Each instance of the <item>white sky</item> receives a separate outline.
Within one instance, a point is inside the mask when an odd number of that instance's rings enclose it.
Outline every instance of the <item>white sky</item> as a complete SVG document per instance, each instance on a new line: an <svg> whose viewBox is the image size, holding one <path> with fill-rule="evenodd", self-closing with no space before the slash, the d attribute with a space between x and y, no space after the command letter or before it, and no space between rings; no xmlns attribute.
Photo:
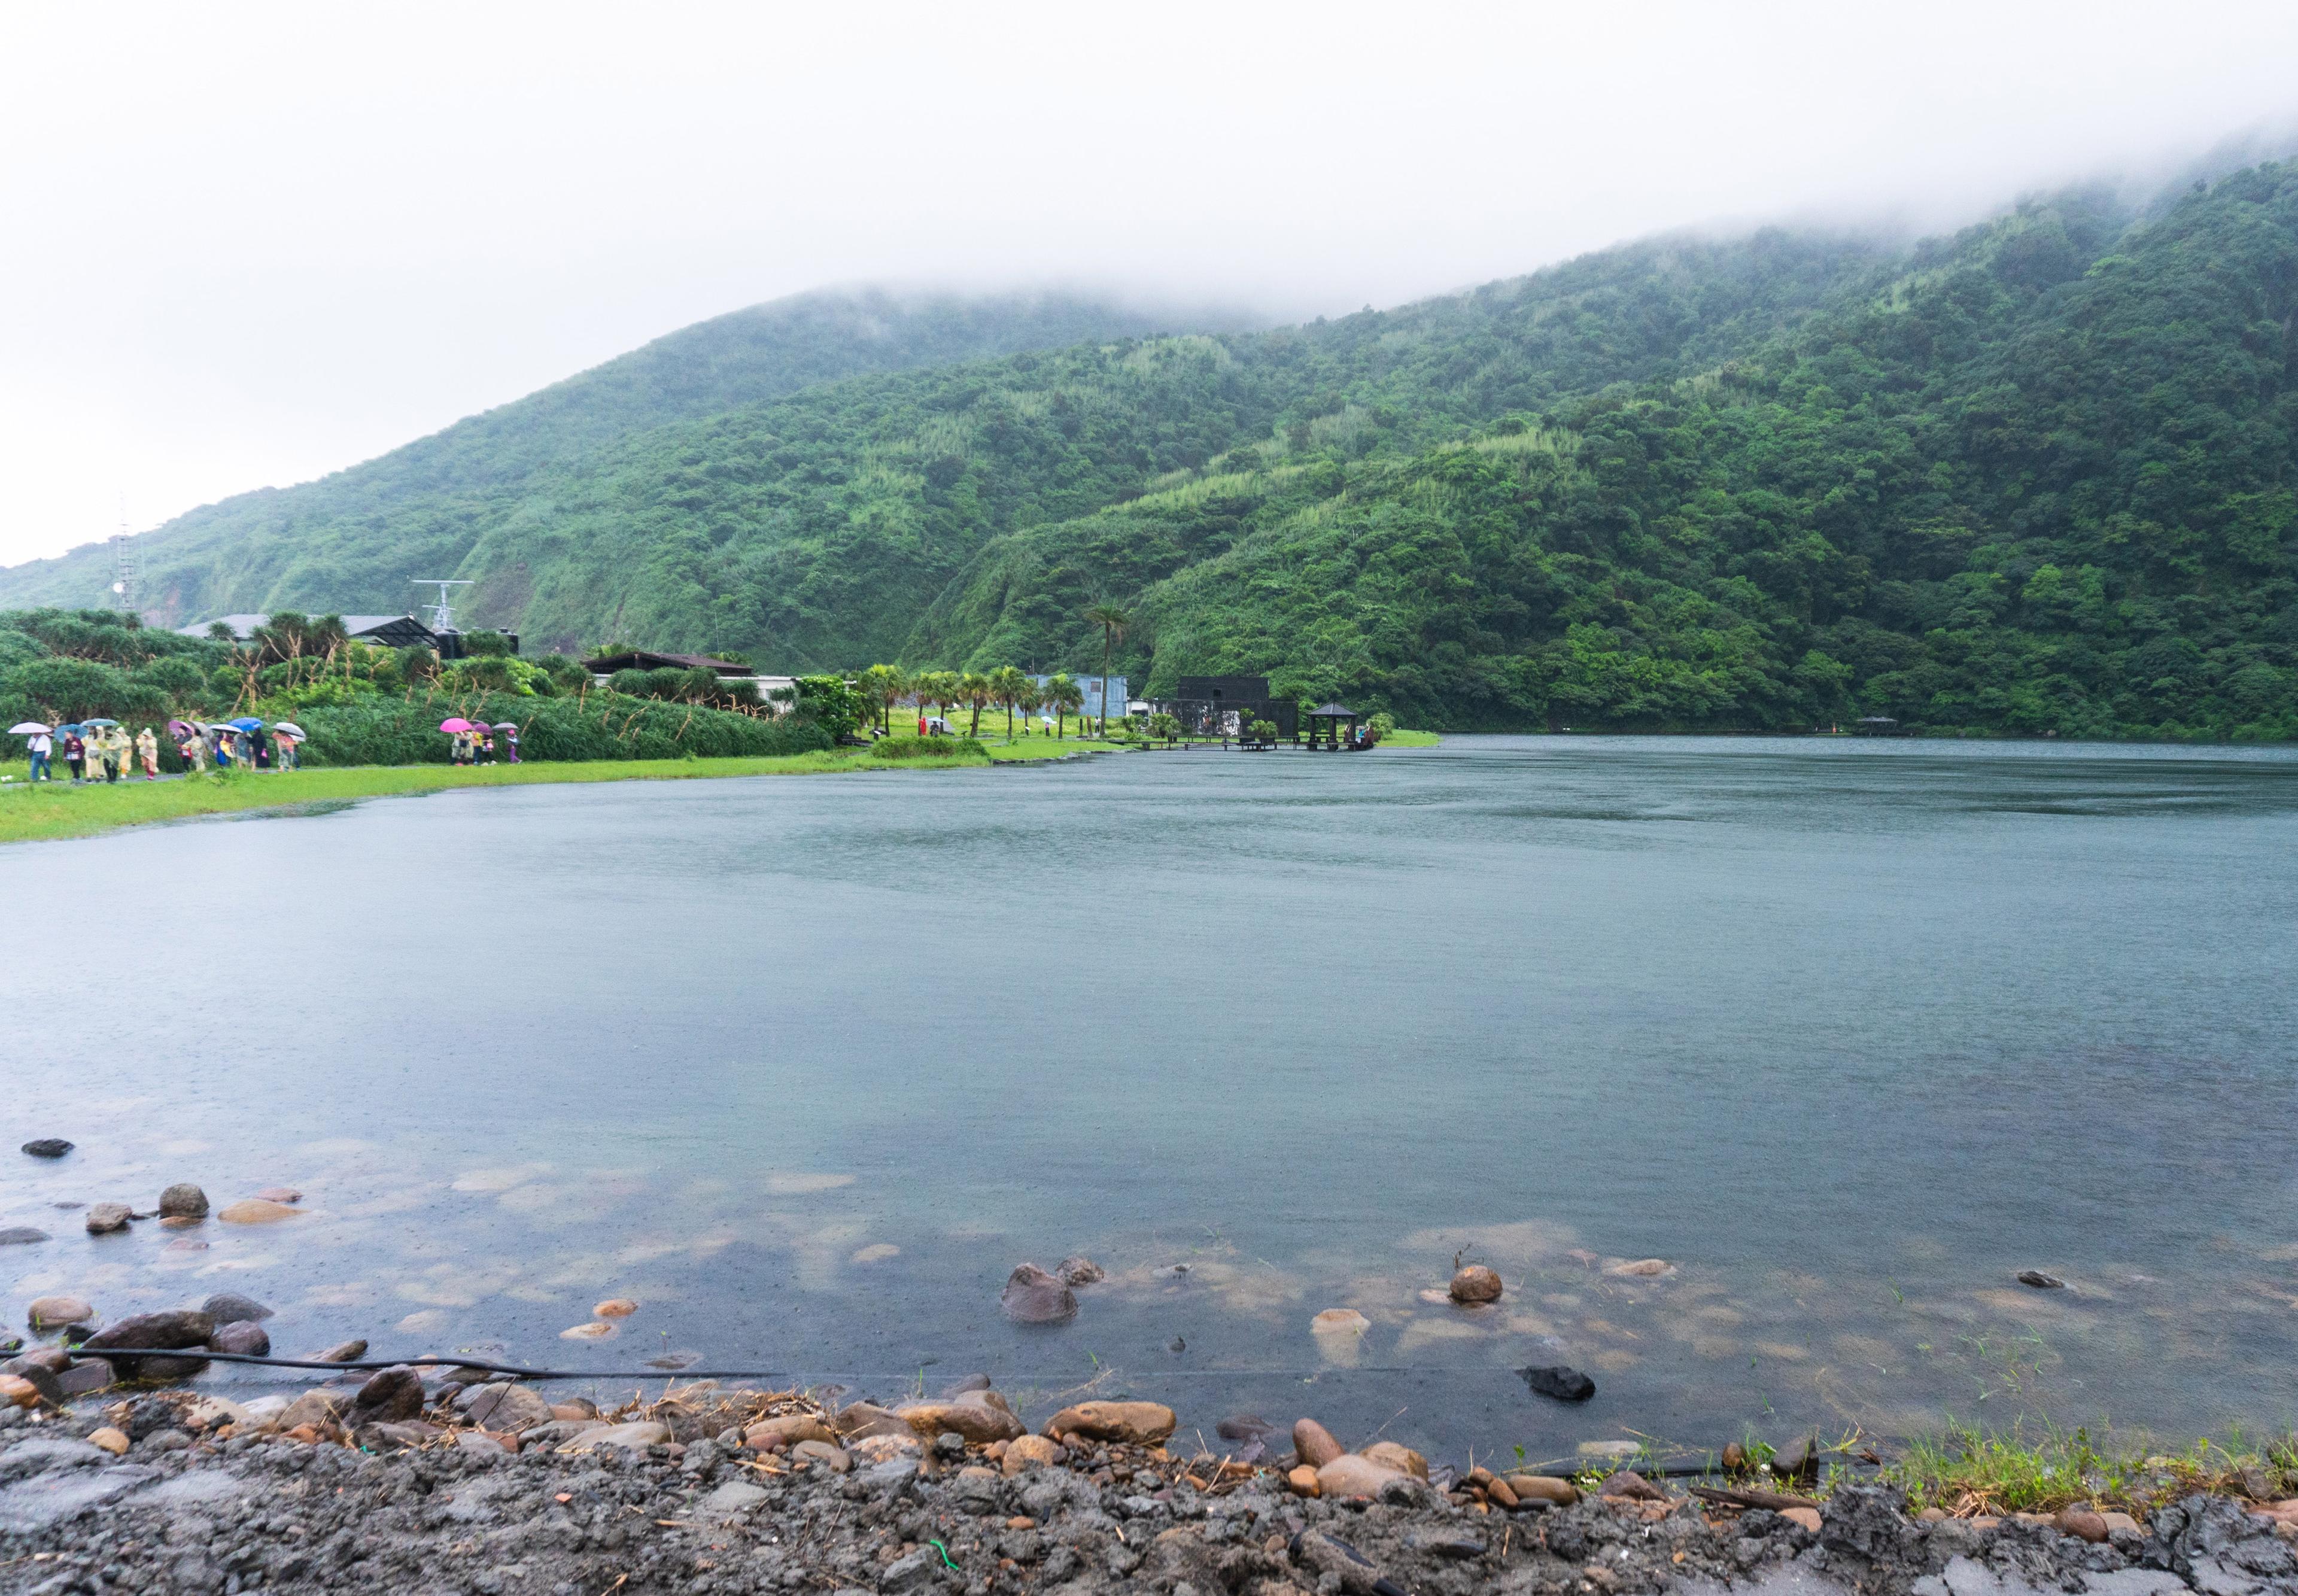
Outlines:
<svg viewBox="0 0 2298 1596"><path fill-rule="evenodd" d="M1953 224L2029 188L2076 177L2162 169L2230 135L2298 128L2298 4L2267 3L1503 4L180 4L0 2L0 564L54 553L129 525L142 530L201 502L349 465L707 316L824 283L1087 284L1309 314L1397 302L1685 224L1823 217Z"/></svg>

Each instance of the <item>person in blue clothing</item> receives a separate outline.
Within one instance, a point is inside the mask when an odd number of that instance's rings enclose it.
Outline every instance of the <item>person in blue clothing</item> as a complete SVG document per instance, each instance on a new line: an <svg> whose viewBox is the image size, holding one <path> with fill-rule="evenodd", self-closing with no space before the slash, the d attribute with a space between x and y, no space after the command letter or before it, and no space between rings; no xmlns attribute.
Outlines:
<svg viewBox="0 0 2298 1596"><path fill-rule="evenodd" d="M50 759L53 748L51 735L45 731L32 735L28 740L28 752L30 768L29 780L35 781L54 780L50 769Z"/></svg>

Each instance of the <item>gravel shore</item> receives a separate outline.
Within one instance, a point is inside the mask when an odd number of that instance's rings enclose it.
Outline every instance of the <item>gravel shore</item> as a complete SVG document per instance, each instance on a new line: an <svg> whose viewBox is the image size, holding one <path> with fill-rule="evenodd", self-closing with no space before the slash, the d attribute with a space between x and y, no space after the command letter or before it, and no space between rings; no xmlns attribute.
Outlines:
<svg viewBox="0 0 2298 1596"><path fill-rule="evenodd" d="M977 1388L891 1410L858 1402L832 1412L798 1394L690 1389L603 1416L522 1386L430 1385L401 1369L244 1407L181 1390L0 1413L0 1592L334 1591L592 1596L616 1591L1159 1592L1183 1596L1510 1592L1554 1596L1753 1588L1785 1596L1845 1591L1959 1596L2054 1591L2110 1596L2298 1596L2298 1526L2261 1504L2195 1495L2139 1524L1917 1519L1885 1488L1844 1484L1814 1510L1740 1509L1637 1483L1624 1493L1503 1506L1514 1493L1391 1450L1380 1461L1350 1453L1322 1472L1369 1494L1311 1496L1292 1451L1251 1462L1174 1454L1160 1444L1171 1416L1147 1404L1087 1403L1027 1435L994 1394Z"/></svg>

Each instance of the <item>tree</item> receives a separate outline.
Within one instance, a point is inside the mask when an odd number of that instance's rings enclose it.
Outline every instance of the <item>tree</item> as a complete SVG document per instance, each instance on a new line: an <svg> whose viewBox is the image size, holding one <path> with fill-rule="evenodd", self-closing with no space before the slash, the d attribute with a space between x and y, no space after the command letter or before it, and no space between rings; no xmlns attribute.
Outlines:
<svg viewBox="0 0 2298 1596"><path fill-rule="evenodd" d="M1080 711L1083 701L1082 688L1065 674L1056 674L1046 683L1044 702L1057 709L1057 740L1065 734L1066 714Z"/></svg>
<svg viewBox="0 0 2298 1596"><path fill-rule="evenodd" d="M1027 674L1009 664L991 672L987 678L994 701L1003 706L1007 713L1006 741L1013 741L1015 712L1034 687Z"/></svg>
<svg viewBox="0 0 2298 1596"><path fill-rule="evenodd" d="M794 712L820 726L835 742L851 735L862 724L871 707L866 698L839 676L824 674L798 677L795 684Z"/></svg>
<svg viewBox="0 0 2298 1596"><path fill-rule="evenodd" d="M1150 716L1147 728L1152 737L1170 741L1178 740L1182 728L1178 718L1168 712L1159 712Z"/></svg>
<svg viewBox="0 0 2298 1596"><path fill-rule="evenodd" d="M957 682L957 701L968 707L971 712L968 737L978 738L980 716L983 709L995 701L994 690L988 676L969 672L960 675Z"/></svg>
<svg viewBox="0 0 2298 1596"><path fill-rule="evenodd" d="M880 707L880 724L890 733L890 711L911 690L911 682L898 666L889 665L872 665L860 674L856 686Z"/></svg>
<svg viewBox="0 0 2298 1596"><path fill-rule="evenodd" d="M1104 646L1101 674L1101 703L1100 731L1105 736L1107 728L1108 687L1109 670L1114 641L1123 637L1130 622L1129 615L1121 608L1104 603L1095 605L1085 611L1084 617L1089 624L1100 626L1104 633Z"/></svg>

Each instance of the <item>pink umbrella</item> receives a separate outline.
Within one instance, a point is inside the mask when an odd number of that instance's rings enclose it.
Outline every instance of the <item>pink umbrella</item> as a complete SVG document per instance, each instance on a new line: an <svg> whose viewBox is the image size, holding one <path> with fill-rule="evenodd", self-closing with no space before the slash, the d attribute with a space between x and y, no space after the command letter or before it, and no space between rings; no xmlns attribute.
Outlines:
<svg viewBox="0 0 2298 1596"><path fill-rule="evenodd" d="M469 732L475 729L473 723L462 717L449 717L442 723L439 729L443 733L458 733Z"/></svg>

